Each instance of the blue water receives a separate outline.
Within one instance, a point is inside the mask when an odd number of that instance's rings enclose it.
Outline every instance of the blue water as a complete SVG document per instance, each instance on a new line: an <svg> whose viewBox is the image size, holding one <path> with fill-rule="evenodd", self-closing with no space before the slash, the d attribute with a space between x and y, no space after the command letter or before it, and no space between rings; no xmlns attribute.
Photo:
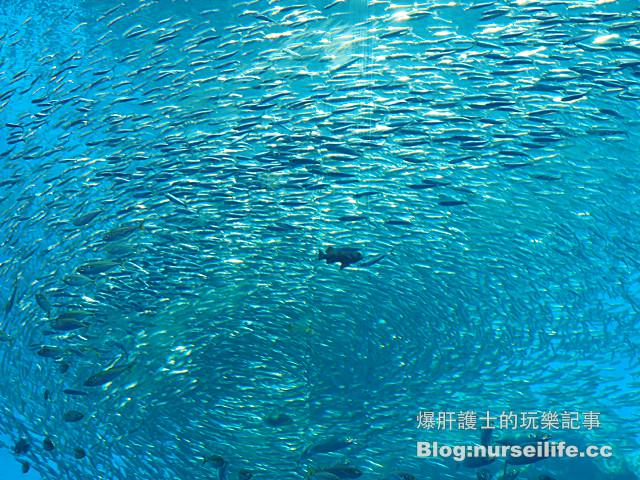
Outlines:
<svg viewBox="0 0 640 480"><path fill-rule="evenodd" d="M17 463L10 451L3 449L0 455L0 462L3 480L22 480L26 479L33 480L37 480L43 478L35 470L31 470L26 474L22 474L21 465Z"/></svg>
<svg viewBox="0 0 640 480"><path fill-rule="evenodd" d="M250 471L255 478L305 478L324 468L348 462L366 478L479 478L479 471L444 460L416 459L416 441L436 440L443 444L478 442L478 432L420 431L415 420L419 411L597 411L603 426L593 431L553 432L553 438L581 445L613 445L612 460L546 460L518 468L518 478L632 479L640 471L638 409L640 365L637 190L640 111L640 10L636 1L492 1L391 3L383 0L209 2L202 0L133 2L4 0L0 5L0 368L4 382L0 389L1 478L86 479L236 479ZM500 479L502 459L488 466L486 475ZM312 453L328 439L336 440L330 452ZM13 454L21 437L30 449ZM22 461L30 463L29 475L19 474Z"/></svg>

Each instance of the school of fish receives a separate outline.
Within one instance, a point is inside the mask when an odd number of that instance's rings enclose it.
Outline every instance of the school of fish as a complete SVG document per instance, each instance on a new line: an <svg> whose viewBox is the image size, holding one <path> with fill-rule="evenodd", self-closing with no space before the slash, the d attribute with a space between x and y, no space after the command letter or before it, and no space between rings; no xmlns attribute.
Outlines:
<svg viewBox="0 0 640 480"><path fill-rule="evenodd" d="M468 466L416 457L416 441L476 442L476 433L419 430L415 425L418 411L561 410L601 412L601 428L569 433L575 442L613 445L615 457L590 461L579 478L633 479L640 471L640 335L639 157L640 143L640 6L636 0L332 0L164 1L5 0L0 7L0 368L0 438L25 471L36 470L43 479L387 479L566 479L578 477L572 461Z"/></svg>

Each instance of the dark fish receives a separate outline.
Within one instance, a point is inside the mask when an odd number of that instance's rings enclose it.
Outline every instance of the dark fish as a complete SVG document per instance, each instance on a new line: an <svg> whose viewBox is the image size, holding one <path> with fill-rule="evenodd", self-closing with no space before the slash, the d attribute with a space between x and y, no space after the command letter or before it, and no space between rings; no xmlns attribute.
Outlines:
<svg viewBox="0 0 640 480"><path fill-rule="evenodd" d="M91 282L91 278L88 277L79 273L72 273L63 277L63 282L70 286L82 286L87 284Z"/></svg>
<svg viewBox="0 0 640 480"><path fill-rule="evenodd" d="M17 278L14 280L12 292L10 296L5 305L5 315L9 313L13 307L14 304L17 296L18 283L18 279Z"/></svg>
<svg viewBox="0 0 640 480"><path fill-rule="evenodd" d="M287 425L293 423L293 419L286 414L282 413L276 413L278 414L269 415L263 419L264 423L272 427L277 427Z"/></svg>
<svg viewBox="0 0 640 480"><path fill-rule="evenodd" d="M71 423L80 421L84 418L84 414L78 411L75 410L71 410L64 413L63 416L64 421L67 422Z"/></svg>
<svg viewBox="0 0 640 480"><path fill-rule="evenodd" d="M120 259L131 255L136 252L136 246L125 243L111 243L104 246L104 251L116 258Z"/></svg>
<svg viewBox="0 0 640 480"><path fill-rule="evenodd" d="M48 315L50 314L51 309L51 305L47 298L44 294L40 293L36 293L35 298L36 302L41 309Z"/></svg>
<svg viewBox="0 0 640 480"><path fill-rule="evenodd" d="M22 461L21 464L21 472L24 474L28 473L30 470L30 466L29 462L25 461Z"/></svg>
<svg viewBox="0 0 640 480"><path fill-rule="evenodd" d="M269 230L277 232L289 232L294 231L298 228L296 226L288 224L284 222L276 222L272 225L265 227Z"/></svg>
<svg viewBox="0 0 640 480"><path fill-rule="evenodd" d="M46 451L50 451L54 450L55 447L53 442L49 437L45 437L45 438L43 441L43 449Z"/></svg>
<svg viewBox="0 0 640 480"><path fill-rule="evenodd" d="M561 177L557 176L553 176L542 174L538 175L532 175L533 178L545 181L556 181L560 180Z"/></svg>
<svg viewBox="0 0 640 480"><path fill-rule="evenodd" d="M214 454L203 458L203 463L206 464L211 464L211 466L217 469L219 469L223 467L227 462L226 461L223 457L219 455Z"/></svg>
<svg viewBox="0 0 640 480"><path fill-rule="evenodd" d="M327 5L323 7L326 11L327 10L335 6L340 3L344 2L346 0L334 0L334 1Z"/></svg>
<svg viewBox="0 0 640 480"><path fill-rule="evenodd" d="M73 449L74 458L78 459L82 459L86 457L86 453L84 449L79 447Z"/></svg>
<svg viewBox="0 0 640 480"><path fill-rule="evenodd" d="M366 192L362 192L354 194L354 198L365 198L371 196L380 194L382 192L372 191L364 191Z"/></svg>
<svg viewBox="0 0 640 480"><path fill-rule="evenodd" d="M83 226L89 223L99 215L102 213L102 210L96 209L73 219L71 223L75 226Z"/></svg>
<svg viewBox="0 0 640 480"><path fill-rule="evenodd" d="M110 260L96 260L79 266L76 270L79 274L90 276L95 275L106 272L114 268L119 265L117 262Z"/></svg>
<svg viewBox="0 0 640 480"><path fill-rule="evenodd" d="M302 458L307 458L317 454L329 453L341 450L353 444L353 440L336 437L316 443L305 449L302 454Z"/></svg>
<svg viewBox="0 0 640 480"><path fill-rule="evenodd" d="M339 221L344 222L354 222L366 219L368 217L361 215L345 215L347 216L342 216L338 218Z"/></svg>
<svg viewBox="0 0 640 480"><path fill-rule="evenodd" d="M0 328L0 342L9 342L11 343L13 341L11 336L5 331Z"/></svg>
<svg viewBox="0 0 640 480"><path fill-rule="evenodd" d="M503 168L510 170L513 169L525 167L531 165L530 163L522 162L507 162L502 164Z"/></svg>
<svg viewBox="0 0 640 480"><path fill-rule="evenodd" d="M543 474L538 477L538 480L556 480L555 478L544 474Z"/></svg>
<svg viewBox="0 0 640 480"><path fill-rule="evenodd" d="M115 228L107 232L103 236L103 240L109 242L118 240L123 239L127 237L135 231L139 229L144 228L142 221L137 224L133 225L127 225Z"/></svg>
<svg viewBox="0 0 640 480"><path fill-rule="evenodd" d="M564 102L568 102L577 100L581 98L586 97L586 93L577 93L579 94L575 94L571 95L561 98L561 101Z"/></svg>
<svg viewBox="0 0 640 480"><path fill-rule="evenodd" d="M396 226L408 226L413 224L410 221L406 220L389 220L385 222L386 224Z"/></svg>
<svg viewBox="0 0 640 480"><path fill-rule="evenodd" d="M91 376L84 382L84 386L92 387L101 386L112 381L122 373L131 369L133 365L133 363L121 366L113 366L103 371L97 373Z"/></svg>
<svg viewBox="0 0 640 480"><path fill-rule="evenodd" d="M423 185L427 188L435 188L449 185L449 182L444 182L439 180L425 179L422 181L422 185Z"/></svg>
<svg viewBox="0 0 640 480"><path fill-rule="evenodd" d="M30 448L30 444L27 439L23 438L20 438L16 443L13 448L13 452L17 455L19 455L24 454L28 452Z"/></svg>
<svg viewBox="0 0 640 480"><path fill-rule="evenodd" d="M351 247L327 247L326 252L318 251L318 260L326 260L327 264L337 263L341 264L340 268L341 270L352 264L356 263L363 259L363 255L358 249Z"/></svg>
<svg viewBox="0 0 640 480"><path fill-rule="evenodd" d="M51 323L51 327L56 331L66 332L75 330L89 326L84 322L66 317L54 319Z"/></svg>
<svg viewBox="0 0 640 480"><path fill-rule="evenodd" d="M218 480L227 480L228 478L228 469L229 465L226 461L218 470Z"/></svg>
<svg viewBox="0 0 640 480"><path fill-rule="evenodd" d="M242 469L238 471L237 479L240 480L249 480L253 477L253 473L250 471L246 469Z"/></svg>
<svg viewBox="0 0 640 480"><path fill-rule="evenodd" d="M437 202L442 206L448 206L446 207L453 206L458 206L465 205L468 203L464 201L454 200L446 200L444 201Z"/></svg>
<svg viewBox="0 0 640 480"><path fill-rule="evenodd" d="M63 392L64 393L68 395L75 396L86 396L89 394L88 393L83 391L71 389L64 389Z"/></svg>
<svg viewBox="0 0 640 480"><path fill-rule="evenodd" d="M214 454L203 458L203 464L211 464L211 466L217 470L217 480L227 480L228 463L222 456Z"/></svg>
<svg viewBox="0 0 640 480"><path fill-rule="evenodd" d="M63 357L64 352L62 348L54 346L46 345L42 345L36 352L38 356L45 358L59 359Z"/></svg>

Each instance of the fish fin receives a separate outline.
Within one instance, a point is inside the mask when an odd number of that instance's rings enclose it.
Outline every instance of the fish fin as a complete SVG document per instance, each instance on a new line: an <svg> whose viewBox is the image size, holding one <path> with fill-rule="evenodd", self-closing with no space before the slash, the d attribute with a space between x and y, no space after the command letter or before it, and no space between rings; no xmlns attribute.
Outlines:
<svg viewBox="0 0 640 480"><path fill-rule="evenodd" d="M368 267L373 265L377 263L383 259L388 255L386 254L381 254L361 264L360 263L360 267Z"/></svg>
<svg viewBox="0 0 640 480"><path fill-rule="evenodd" d="M348 266L348 263L342 262L340 264L340 270L342 270Z"/></svg>
<svg viewBox="0 0 640 480"><path fill-rule="evenodd" d="M322 260L326 258L327 258L325 253L320 250L318 250L318 260Z"/></svg>
<svg viewBox="0 0 640 480"><path fill-rule="evenodd" d="M218 480L227 480L228 478L228 462L225 461L218 471Z"/></svg>

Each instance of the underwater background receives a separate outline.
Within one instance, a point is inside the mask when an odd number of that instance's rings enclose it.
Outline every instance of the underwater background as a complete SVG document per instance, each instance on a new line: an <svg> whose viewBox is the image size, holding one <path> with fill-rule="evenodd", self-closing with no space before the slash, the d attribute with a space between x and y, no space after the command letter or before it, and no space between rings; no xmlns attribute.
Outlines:
<svg viewBox="0 0 640 480"><path fill-rule="evenodd" d="M206 479L385 478L389 480L478 478L635 479L640 471L639 192L640 6L636 0L494 0L395 2L383 0L120 1L2 0L0 6L0 405L1 478L19 478L70 479ZM578 445L612 445L612 459L548 459L505 471L503 459L477 469L446 459L416 458L416 441L477 444L479 431L418 429L419 412L599 412L599 428L550 431L551 436Z"/></svg>

